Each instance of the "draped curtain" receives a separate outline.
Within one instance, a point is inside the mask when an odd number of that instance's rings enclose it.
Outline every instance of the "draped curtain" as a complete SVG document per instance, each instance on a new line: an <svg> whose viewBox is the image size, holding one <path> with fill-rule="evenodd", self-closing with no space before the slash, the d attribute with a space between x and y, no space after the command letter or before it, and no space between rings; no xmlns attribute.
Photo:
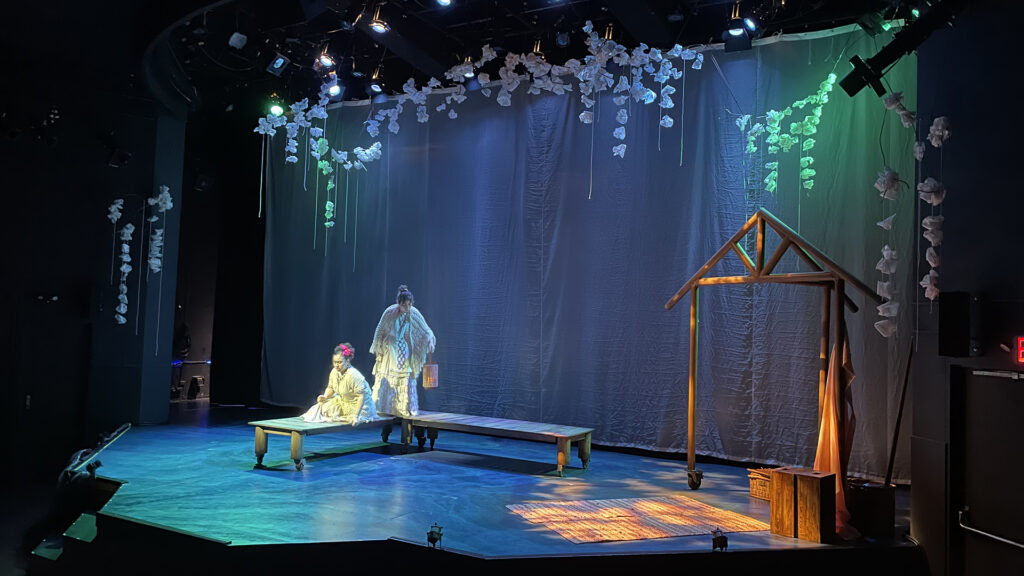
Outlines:
<svg viewBox="0 0 1024 576"><path fill-rule="evenodd" d="M321 125L333 148L349 150L381 141L383 156L364 171L337 172L335 227L325 229L326 176L318 175L300 134L299 163L285 164L283 129L272 141L267 179L262 400L306 408L326 384L332 346L349 340L357 349L354 365L369 377L374 358L366 353L381 312L394 301L397 285L407 284L436 335L441 387L419 393L421 409L594 427L594 443L685 453L687 424L688 298L668 312L663 304L760 207L766 208L871 287L884 278L873 268L887 242L901 253L897 300L913 298L913 194L905 185L897 202L882 200L872 186L885 161L912 183L914 129L906 129L869 88L851 98L836 85L814 136L814 188L800 188L798 148L771 157L762 141L757 154L745 154L746 136L735 124L741 114L764 123L764 114L815 93L831 71L845 75L851 55L871 56L886 42L856 30L789 38L742 52L706 51L704 67L670 82L677 90L673 109L628 101L624 159L612 156L618 107L607 91L597 100L594 125L581 124L579 95L529 95L522 86L505 108L476 90L457 108L457 119L435 110L445 95L429 95L430 122L417 123L413 103L406 103L399 134L367 135L363 121L396 102L335 106ZM697 448L699 454L757 463L810 465L816 445L821 289L785 285L712 286L701 291ZM879 318L872 303L850 292L861 311L847 314L856 379L853 385L857 421L850 472L884 476L899 396L903 358L914 323L901 316L898 336L886 341L872 327ZM915 106L916 61L908 56L885 76L893 91L904 91L908 108ZM778 190L764 192L765 162L780 161ZM717 275L746 273L738 258L728 257L711 272ZM899 453L895 478L909 479L909 454ZM801 264L788 255L775 270L796 271ZM784 130L810 112L810 106L783 120ZM897 211L892 232L874 223ZM672 128L658 127L663 114L675 119ZM769 235L769 251L779 243Z"/></svg>

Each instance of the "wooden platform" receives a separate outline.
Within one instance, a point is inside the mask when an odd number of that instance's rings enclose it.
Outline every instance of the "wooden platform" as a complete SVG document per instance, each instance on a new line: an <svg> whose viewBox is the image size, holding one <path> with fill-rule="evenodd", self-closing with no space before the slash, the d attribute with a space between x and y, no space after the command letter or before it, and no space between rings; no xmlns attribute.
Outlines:
<svg viewBox="0 0 1024 576"><path fill-rule="evenodd" d="M390 431L393 420L389 418L383 418L370 422L353 425L348 423L337 422L319 423L306 422L300 417L291 417L249 422L248 424L255 427L255 454L258 466L262 466L263 460L268 450L268 434L287 436L291 439L290 451L296 470L303 470L304 438L310 436L369 427L384 426L383 439L387 442L387 435Z"/></svg>
<svg viewBox="0 0 1024 576"><path fill-rule="evenodd" d="M556 443L557 448L557 470L559 475L563 475L563 468L569 464L571 446L572 442L577 442L577 449L583 468L588 468L590 459L592 428L587 428L546 423L427 411L421 411L416 417L402 419L402 443L410 443L414 434L420 447L424 446L426 439L430 439L430 447L433 449L438 430L445 430L525 440Z"/></svg>

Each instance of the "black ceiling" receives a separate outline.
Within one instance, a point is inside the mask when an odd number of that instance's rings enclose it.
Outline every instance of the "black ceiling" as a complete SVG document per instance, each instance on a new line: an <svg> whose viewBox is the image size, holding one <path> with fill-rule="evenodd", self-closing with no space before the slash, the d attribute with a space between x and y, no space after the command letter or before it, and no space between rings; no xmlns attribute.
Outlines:
<svg viewBox="0 0 1024 576"><path fill-rule="evenodd" d="M311 64L324 49L340 61L341 82L349 86L344 98L365 98L364 80L351 78L352 69L369 76L379 67L388 88L395 91L411 76L423 85L430 76L443 80L443 72L468 57L478 59L482 45L489 44L502 56L504 51L523 53L533 51L537 40L547 60L558 63L587 55L582 26L589 19L602 36L610 25L613 39L629 47L642 43L666 49L677 43L686 46L719 42L735 2L731 0L453 0L447 8L432 0L392 0L369 2L346 0L232 0L216 3L179 22L169 32L169 44L193 92L201 94L205 106L235 103L239 94L279 94L285 99L312 96L322 80ZM904 0L742 0L739 7L742 14L755 13L761 18L760 36L828 28L850 23L869 12L881 11L886 17L901 17L911 4ZM377 8L392 29L384 35L373 33L368 26ZM265 68L279 53L292 61L279 76L270 75ZM237 31L248 38L241 50L228 45L228 39ZM559 33L567 34L568 44L562 48L555 41ZM492 76L501 65L500 59L490 63Z"/></svg>

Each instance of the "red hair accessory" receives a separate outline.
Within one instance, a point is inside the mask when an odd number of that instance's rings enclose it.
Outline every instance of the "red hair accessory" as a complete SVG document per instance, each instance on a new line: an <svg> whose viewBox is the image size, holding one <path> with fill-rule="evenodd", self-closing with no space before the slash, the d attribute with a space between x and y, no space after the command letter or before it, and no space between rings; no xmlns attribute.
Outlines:
<svg viewBox="0 0 1024 576"><path fill-rule="evenodd" d="M344 357L352 357L354 354L354 350L350 347L344 344L340 344L339 346L341 353Z"/></svg>

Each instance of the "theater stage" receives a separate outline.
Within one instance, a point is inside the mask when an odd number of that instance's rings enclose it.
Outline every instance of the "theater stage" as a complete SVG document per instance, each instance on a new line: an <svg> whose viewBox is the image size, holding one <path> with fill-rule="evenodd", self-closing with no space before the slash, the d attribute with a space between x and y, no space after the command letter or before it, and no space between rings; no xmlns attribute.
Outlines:
<svg viewBox="0 0 1024 576"><path fill-rule="evenodd" d="M310 567L319 562L338 562L338 567L473 562L508 565L520 562L591 562L603 568L622 561L633 567L674 558L691 566L756 567L771 558L793 567L836 563L840 569L857 565L890 566L902 573L913 573L920 562L919 550L904 538L906 526L898 526L894 541L824 545L773 535L768 532L769 503L750 497L745 467L701 462L704 478L700 491L687 488L686 461L594 448L589 468L584 471L575 455L564 477L557 476L550 444L441 431L434 450L382 443L377 427L306 438L306 466L298 472L289 458L286 438L273 438L262 469L255 466L253 429L246 421L294 415L295 410L208 407L207 403L177 404L173 424L133 428L101 454L100 476L122 483L96 515L96 537L90 545L77 544L78 554L100 559L110 567L127 569L140 561L221 564L237 568ZM763 523L763 530L727 533L728 552L713 552L711 533L624 541L576 543L541 524L531 523L505 506L542 501L653 499L682 496ZM435 522L443 527L442 550L429 549L425 535Z"/></svg>

